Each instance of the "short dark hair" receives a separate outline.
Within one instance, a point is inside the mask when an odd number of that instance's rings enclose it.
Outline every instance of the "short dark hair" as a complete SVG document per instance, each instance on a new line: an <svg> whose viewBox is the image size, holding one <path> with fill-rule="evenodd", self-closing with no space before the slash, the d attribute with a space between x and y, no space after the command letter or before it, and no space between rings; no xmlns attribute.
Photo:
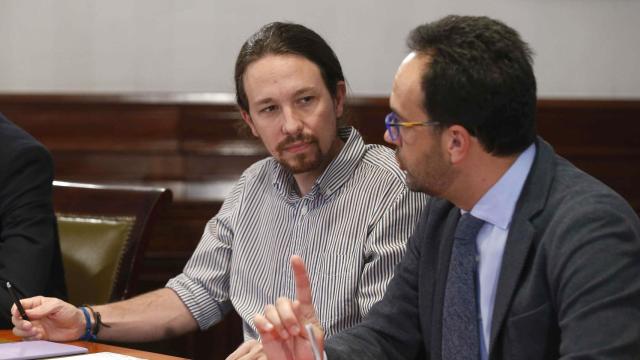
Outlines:
<svg viewBox="0 0 640 360"><path fill-rule="evenodd" d="M302 25L282 22L273 22L264 26L254 34L243 44L237 58L235 66L235 76L236 98L238 106L244 111L249 112L249 106L243 82L243 76L248 66L252 63L267 55L280 55L289 54L302 56L317 65L321 73L324 83L334 100L337 93L337 85L339 81L345 81L342 69L337 56L325 40L312 30Z"/></svg>
<svg viewBox="0 0 640 360"><path fill-rule="evenodd" d="M513 155L523 151L536 139L536 82L532 66L532 52L516 31L499 21L485 17L455 16L451 15L437 21L419 26L409 33L407 44L412 51L428 55L430 59L429 70L423 74L421 86L425 94L423 107L432 120L446 127L457 124L462 126L478 139L486 151L497 156Z"/></svg>

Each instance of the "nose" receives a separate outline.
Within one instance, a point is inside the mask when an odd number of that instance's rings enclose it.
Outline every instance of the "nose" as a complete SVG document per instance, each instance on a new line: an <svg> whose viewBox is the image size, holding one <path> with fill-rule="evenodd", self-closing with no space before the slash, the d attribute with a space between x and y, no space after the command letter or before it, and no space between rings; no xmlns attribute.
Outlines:
<svg viewBox="0 0 640 360"><path fill-rule="evenodd" d="M401 140L399 136L395 136L397 137L394 139L392 139L390 134L389 131L390 130L386 130L384 134L384 140L388 143L396 146L400 146L401 144Z"/></svg>
<svg viewBox="0 0 640 360"><path fill-rule="evenodd" d="M299 115L294 110L290 109L285 109L283 112L283 120L282 129L283 133L288 134L297 134L301 132L303 128L303 123Z"/></svg>

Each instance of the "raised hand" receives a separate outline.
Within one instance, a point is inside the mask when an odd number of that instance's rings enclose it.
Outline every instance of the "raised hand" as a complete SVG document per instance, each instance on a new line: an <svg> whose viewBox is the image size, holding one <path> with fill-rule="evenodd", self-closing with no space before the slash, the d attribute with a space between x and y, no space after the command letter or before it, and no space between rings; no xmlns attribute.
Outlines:
<svg viewBox="0 0 640 360"><path fill-rule="evenodd" d="M86 322L81 310L74 306L59 299L39 296L20 300L25 309L30 321L23 320L14 304L11 309L14 334L27 340L38 340L67 341L76 340L84 334Z"/></svg>
<svg viewBox="0 0 640 360"><path fill-rule="evenodd" d="M263 346L263 350L269 359L306 360L314 360L310 341L315 341L321 353L323 352L323 344L324 332L316 316L312 300L312 295L310 281L301 257L293 255L291 259L291 265L293 270L296 289L296 301L286 298L279 298L274 305L265 306L264 314L255 315L254 323L260 334ZM306 324L312 324L315 339L310 339L304 328Z"/></svg>

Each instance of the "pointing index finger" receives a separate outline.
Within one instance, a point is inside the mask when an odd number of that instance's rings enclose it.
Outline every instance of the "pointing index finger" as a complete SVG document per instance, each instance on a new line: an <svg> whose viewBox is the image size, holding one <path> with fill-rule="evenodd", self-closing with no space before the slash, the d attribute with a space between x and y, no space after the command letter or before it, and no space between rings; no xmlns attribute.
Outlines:
<svg viewBox="0 0 640 360"><path fill-rule="evenodd" d="M302 306L313 306L312 296L312 292L309 277L305 268L304 262L301 257L297 255L293 255L291 258L291 264L294 276L295 285L296 289L296 299L300 302Z"/></svg>

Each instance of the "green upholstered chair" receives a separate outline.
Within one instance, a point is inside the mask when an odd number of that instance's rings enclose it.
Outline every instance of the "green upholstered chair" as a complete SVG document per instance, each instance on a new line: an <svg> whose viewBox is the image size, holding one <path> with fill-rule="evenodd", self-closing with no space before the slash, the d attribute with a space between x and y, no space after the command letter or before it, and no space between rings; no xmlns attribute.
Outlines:
<svg viewBox="0 0 640 360"><path fill-rule="evenodd" d="M171 191L161 188L110 186L53 181L53 202L56 213L69 300L73 304L97 304L121 300L131 296L134 290L136 277L140 269L143 254L150 237L150 231L162 209L168 206L171 200Z"/></svg>

